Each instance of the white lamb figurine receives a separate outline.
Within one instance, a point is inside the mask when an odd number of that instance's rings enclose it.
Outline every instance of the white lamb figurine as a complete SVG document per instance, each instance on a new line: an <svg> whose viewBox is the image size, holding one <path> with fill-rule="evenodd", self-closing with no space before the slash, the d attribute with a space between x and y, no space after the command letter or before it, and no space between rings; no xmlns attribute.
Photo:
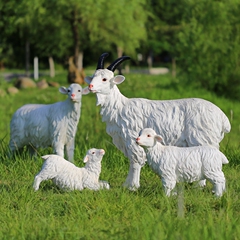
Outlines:
<svg viewBox="0 0 240 240"><path fill-rule="evenodd" d="M73 162L74 158L74 144L77 127L80 118L81 108L81 103L82 95L88 94L87 88L83 89L79 84L71 84L68 88L62 87L58 88L60 93L68 95L68 98L64 101L46 105L44 104L28 104L23 106L16 111L13 116L10 125L10 140L9 147L12 152L21 149L25 146L33 153L32 148L45 148L51 146L53 147L53 152L59 156L64 157L64 147L65 145L68 160Z"/></svg>
<svg viewBox="0 0 240 240"><path fill-rule="evenodd" d="M36 192L39 188L39 186L42 181L52 179L54 183L61 189L66 190L82 190L86 188L93 190L97 190L105 188L106 189L110 189L108 182L104 181L100 181L99 178L101 171L101 163L103 156L106 152L102 149L97 149L93 148L88 150L86 155L83 160L86 164L84 167L80 168L76 166L72 163L66 160L60 156L52 154L53 155L46 155L42 157L45 161L40 172L35 176L33 187Z"/></svg>
<svg viewBox="0 0 240 240"><path fill-rule="evenodd" d="M225 179L224 174L222 171L222 164L227 164L228 161L224 154L220 152L217 148L208 146L188 147L165 146L160 143L163 142L162 137L156 134L154 130L150 128L145 128L139 133L139 137L136 139L136 143L142 147L146 153L147 161L153 171L157 173L161 177L164 190L166 195L170 196L171 192L174 188L177 182L192 182L207 179L213 184L213 191L217 197L221 197L225 189Z"/></svg>

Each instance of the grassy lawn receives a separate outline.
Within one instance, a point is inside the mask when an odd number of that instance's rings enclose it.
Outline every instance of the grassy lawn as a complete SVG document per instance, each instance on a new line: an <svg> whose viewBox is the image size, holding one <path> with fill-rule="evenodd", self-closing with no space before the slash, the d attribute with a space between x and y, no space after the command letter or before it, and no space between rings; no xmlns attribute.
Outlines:
<svg viewBox="0 0 240 240"><path fill-rule="evenodd" d="M7 150L9 138L9 126L12 115L18 108L27 103L42 103L47 104L66 99L66 96L60 94L57 88L48 88L43 90L35 89L22 90L17 94L0 97L0 200L0 239L115 239L157 239L220 239L240 239L240 170L240 152L239 148L240 140L240 102L219 97L202 89L196 88L192 85L186 86L167 75L163 76L155 76L135 74L126 74L126 81L119 86L122 93L129 97L142 97L152 99L171 99L191 97L197 97L206 99L214 103L222 109L230 119L232 126L231 132L227 134L221 144L221 150L228 158L230 163L223 168L227 181L227 191L221 199L216 199L211 192L211 186L208 182L206 189L200 190L194 184L185 184L180 186L183 190L181 195L168 198L164 196L160 180L150 169L147 165L141 170L141 186L137 191L133 192L122 187L128 172L129 164L128 160L112 143L112 139L105 133L105 125L102 121L99 112L101 107L96 107L96 100L94 94L83 96L81 117L76 138L75 161L76 165L83 166L82 160L87 150L92 147L105 149L106 153L102 162L101 179L109 181L112 189L95 192L90 190L67 192L60 191L49 181L43 182L37 192L33 191L32 186L34 177L40 169L42 164L41 155L51 153L51 149L39 149L37 160L31 159L27 152L13 159L7 158ZM60 73L53 80L46 76L47 80L59 82L61 85L68 86L65 73ZM10 85L0 78L0 88L5 89Z"/></svg>

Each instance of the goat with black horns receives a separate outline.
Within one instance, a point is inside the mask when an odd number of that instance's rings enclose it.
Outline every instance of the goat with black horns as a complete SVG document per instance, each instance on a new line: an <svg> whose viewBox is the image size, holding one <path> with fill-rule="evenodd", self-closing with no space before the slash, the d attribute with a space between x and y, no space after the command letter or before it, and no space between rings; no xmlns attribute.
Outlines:
<svg viewBox="0 0 240 240"><path fill-rule="evenodd" d="M141 167L146 163L146 155L142 148L136 144L135 140L142 128L152 128L161 133L165 141L166 145L173 145L182 147L186 147L204 145L210 145L219 148L219 144L223 138L225 133L229 132L231 128L230 123L227 117L220 108L208 101L202 99L194 98L171 100L152 100L140 98L126 98L119 90L117 85L122 83L126 78L121 75L114 76L114 71L118 65L131 58L126 56L117 59L105 69L103 67L105 58L108 56L108 53L104 53L100 56L96 70L92 77L86 77L85 80L89 85L89 91L96 93L97 101L97 105L101 105L101 111L102 121L106 123L106 131L112 137L114 145L128 157L130 161L130 167L128 175L124 185L133 190L140 186L140 173ZM199 184L204 185L205 181Z"/></svg>

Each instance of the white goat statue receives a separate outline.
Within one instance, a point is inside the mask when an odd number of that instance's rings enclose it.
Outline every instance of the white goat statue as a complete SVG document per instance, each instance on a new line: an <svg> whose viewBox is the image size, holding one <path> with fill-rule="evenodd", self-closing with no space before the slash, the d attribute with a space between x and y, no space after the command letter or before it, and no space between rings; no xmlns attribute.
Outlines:
<svg viewBox="0 0 240 240"><path fill-rule="evenodd" d="M96 71L92 77L86 77L85 80L89 85L89 90L97 95L97 105L101 105L102 122L106 122L106 131L112 138L115 145L130 161L130 167L128 175L124 185L133 190L140 186L140 173L141 167L145 164L146 158L145 154L142 148L138 146L135 142L136 137L141 129L148 127L154 128L157 131L162 133L167 145L173 145L182 147L186 147L202 145L210 145L219 148L219 144L224 137L224 133L228 133L231 128L229 120L220 108L208 101L201 99L193 98L173 100L151 100L140 98L128 98L121 94L117 86L123 82L125 77L121 75L114 76L114 71L120 63L130 58L126 56L117 59L105 69L103 68L104 60L109 54L104 52L99 59Z"/></svg>
<svg viewBox="0 0 240 240"><path fill-rule="evenodd" d="M43 164L42 168L39 173L35 177L33 187L36 192L39 189L40 183L45 180L49 180L52 179L54 183L61 189L66 190L82 190L86 188L93 190L97 190L105 188L106 189L110 189L108 182L104 181L100 181L99 178L101 171L101 163L105 150L93 148L88 150L86 155L83 160L86 164L84 167L80 168L76 166L72 163L66 160L60 156L52 154L53 155L46 155L41 157L46 161Z"/></svg>
<svg viewBox="0 0 240 240"><path fill-rule="evenodd" d="M10 128L10 138L9 147L12 152L21 149L26 145L31 152L34 153L33 148L44 148L52 146L54 153L64 158L64 147L65 145L68 160L73 162L74 158L74 144L77 127L80 118L82 93L84 95L89 93L87 88L83 89L79 84L71 84L68 88L62 87L58 88L60 93L68 95L68 98L64 101L46 105L44 104L28 104L23 106L16 111L11 119Z"/></svg>
<svg viewBox="0 0 240 240"><path fill-rule="evenodd" d="M216 148L209 146L187 147L165 146L160 143L164 142L162 136L156 134L154 130L150 128L146 128L139 132L139 136L135 142L143 148L147 157L147 161L153 171L161 177L164 190L166 195L170 196L172 191L175 187L177 182L192 182L205 179L209 180L213 185L213 191L217 197L221 197L225 189L225 179L224 174L222 171L222 164L227 164L228 161L225 155Z"/></svg>

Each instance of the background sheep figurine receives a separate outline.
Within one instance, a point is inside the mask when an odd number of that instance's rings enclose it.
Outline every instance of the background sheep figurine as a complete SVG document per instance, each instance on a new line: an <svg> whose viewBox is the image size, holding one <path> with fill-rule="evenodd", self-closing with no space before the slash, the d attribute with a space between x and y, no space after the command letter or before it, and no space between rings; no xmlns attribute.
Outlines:
<svg viewBox="0 0 240 240"><path fill-rule="evenodd" d="M162 137L156 134L154 130L150 128L145 128L140 132L139 136L136 140L137 144L144 148L147 157L147 161L153 171L157 173L161 177L164 190L166 195L170 196L172 190L175 186L177 182L191 182L206 179L210 181L213 185L213 191L217 197L221 197L225 189L225 179L224 174L222 171L222 164L227 164L228 161L224 154L214 147L206 146L192 147L184 148L172 146L165 146L160 143L163 142Z"/></svg>
<svg viewBox="0 0 240 240"><path fill-rule="evenodd" d="M27 145L32 154L34 152L32 148L44 148L52 146L54 153L64 158L64 147L65 145L68 161L74 161L74 144L77 127L80 118L82 93L84 95L88 93L87 88L83 89L79 84L71 84L68 88L62 87L58 88L60 93L68 95L68 98L64 101L46 105L42 104L28 104L23 106L16 111L11 119L10 128L10 140L9 147L12 152L20 149Z"/></svg>
<svg viewBox="0 0 240 240"><path fill-rule="evenodd" d="M110 187L107 181L99 181L99 176L101 172L101 163L103 156L106 152L102 149L97 149L93 148L88 150L86 155L83 160L86 165L82 168L77 167L72 163L57 155L46 155L42 157L45 161L40 172L35 176L33 187L36 192L39 188L39 186L42 181L52 179L55 184L61 189L66 190L82 190L86 188L93 190L98 190L104 188L109 189Z"/></svg>
<svg viewBox="0 0 240 240"><path fill-rule="evenodd" d="M112 137L114 145L128 157L130 161L130 166L128 175L124 185L134 190L140 186L140 173L141 167L145 164L146 158L145 154L142 148L138 146L135 142L136 137L141 129L146 128L152 128L159 132L161 132L167 145L172 145L182 147L187 147L203 145L210 145L219 148L219 144L224 137L224 133L228 133L231 128L230 123L226 115L217 106L210 102L202 99L194 98L171 100L151 100L140 98L128 98L121 94L117 86L123 82L125 77L121 75L114 76L114 71L120 63L131 58L124 56L117 59L105 69L103 70L104 60L109 55L105 52L99 59L96 71L92 77L86 77L85 80L89 85L89 90L97 95L97 105L101 105L102 122L106 122L106 131Z"/></svg>

